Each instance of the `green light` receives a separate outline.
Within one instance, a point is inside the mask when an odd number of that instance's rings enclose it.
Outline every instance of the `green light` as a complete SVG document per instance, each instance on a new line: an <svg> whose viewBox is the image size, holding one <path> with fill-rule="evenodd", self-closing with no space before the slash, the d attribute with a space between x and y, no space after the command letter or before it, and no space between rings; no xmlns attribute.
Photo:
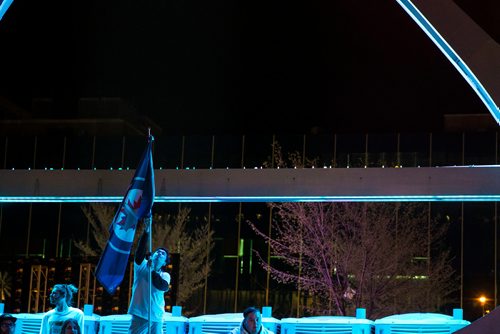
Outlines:
<svg viewBox="0 0 500 334"><path fill-rule="evenodd" d="M244 239L240 239L239 247L238 256L242 257L244 253Z"/></svg>
<svg viewBox="0 0 500 334"><path fill-rule="evenodd" d="M238 255L240 259L240 274L243 274L244 270L244 261L243 257L244 253L244 239L240 239Z"/></svg>
<svg viewBox="0 0 500 334"><path fill-rule="evenodd" d="M252 274L253 256L252 258L253 252L253 241L252 239L248 242L250 242L249 261L249 274Z"/></svg>

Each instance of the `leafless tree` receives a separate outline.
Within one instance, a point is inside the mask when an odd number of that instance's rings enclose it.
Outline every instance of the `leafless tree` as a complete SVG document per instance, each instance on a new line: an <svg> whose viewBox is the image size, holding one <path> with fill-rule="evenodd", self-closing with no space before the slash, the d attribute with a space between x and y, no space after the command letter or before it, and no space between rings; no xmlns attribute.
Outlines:
<svg viewBox="0 0 500 334"><path fill-rule="evenodd" d="M298 151L289 152L286 156L282 151L282 148L278 141L273 141L272 145L272 157L268 156L266 161L262 162L262 166L266 168L283 168L306 167L318 167L319 158L317 157L311 159L304 156Z"/></svg>
<svg viewBox="0 0 500 334"><path fill-rule="evenodd" d="M270 271L272 277L279 282L293 284L309 298L302 311L309 314L326 314L345 315L352 314L355 308L365 308L368 316L373 318L408 311L434 311L447 302L449 296L457 287L448 251L437 247L448 227L428 222L426 206L421 204L379 203L271 203L274 214L271 237L249 222L254 231L270 244L271 258L279 259L266 263L266 256L258 255L263 268Z"/></svg>
<svg viewBox="0 0 500 334"><path fill-rule="evenodd" d="M165 215L157 214L153 215L152 236L153 249L159 246L166 246L171 253L178 253L180 257L179 279L176 303L184 307L184 313L188 314L194 310L195 306L189 305L188 301L192 295L204 286L205 278L209 275L212 262L206 260L206 254L213 249L213 231L209 231L208 224L201 224L190 229L188 227L190 209L184 207L180 209L176 215ZM75 242L75 246L86 256L99 256L104 249L109 237L109 228L117 207L100 203L94 203L87 206L83 206L82 209L90 224L92 240L82 240ZM140 235L143 231L136 231L136 240ZM137 228L143 230L142 224Z"/></svg>
<svg viewBox="0 0 500 334"><path fill-rule="evenodd" d="M11 296L12 280L11 276L6 272L0 272L0 301L4 302L7 298Z"/></svg>
<svg viewBox="0 0 500 334"><path fill-rule="evenodd" d="M196 306L187 304L192 295L204 287L206 277L210 274L212 262L211 260L207 262L206 255L213 250L214 245L213 240L213 231L208 229L208 225L204 222L193 229L189 234L187 224L189 220L190 209L185 208L181 208L177 215L173 216L169 215L164 216L156 215L157 222L153 231L155 236L153 244L162 245L168 245L171 252L181 254L179 277L179 287L177 295L177 304L185 307L184 313L188 315L196 310Z"/></svg>

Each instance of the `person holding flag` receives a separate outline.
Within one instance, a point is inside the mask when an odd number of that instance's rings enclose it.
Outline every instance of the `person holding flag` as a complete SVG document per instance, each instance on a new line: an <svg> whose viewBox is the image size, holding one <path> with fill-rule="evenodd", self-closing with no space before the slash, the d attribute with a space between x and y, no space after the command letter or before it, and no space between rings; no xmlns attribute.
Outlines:
<svg viewBox="0 0 500 334"><path fill-rule="evenodd" d="M109 294L113 294L123 279L128 262L138 222L142 219L151 215L155 194L154 169L153 170L152 151L153 136L149 135L148 144L146 148L127 191L115 215L110 227L110 234L109 239L98 263L95 274L96 277Z"/></svg>
<svg viewBox="0 0 500 334"><path fill-rule="evenodd" d="M139 220L147 222L144 232L139 243L134 266L134 281L131 305L129 312L133 318L129 333L148 333L151 327L157 333L161 334L164 309L163 293L167 291L170 280L168 273L164 273L160 268L168 262L168 251L164 248L156 250L150 260L145 258L145 253L146 242L149 236L149 253L151 253L151 237L149 233L151 225L152 208L155 196L154 167L153 169L152 149L153 137L149 134L148 143L128 189L111 223L109 239L98 263L95 274L96 277L109 294L113 294L123 280ZM147 325L152 322L152 326Z"/></svg>
<svg viewBox="0 0 500 334"><path fill-rule="evenodd" d="M141 334L148 333L148 324L150 324L151 334L162 334L163 320L165 306L164 293L169 290L170 276L165 270L165 266L169 263L169 253L167 249L163 247L159 247L153 252L151 256L146 256L146 246L149 234L151 223L151 217L144 218L145 227L144 232L140 237L137 248L135 252L134 267L134 277L132 289L132 295L128 312L133 316L128 334Z"/></svg>

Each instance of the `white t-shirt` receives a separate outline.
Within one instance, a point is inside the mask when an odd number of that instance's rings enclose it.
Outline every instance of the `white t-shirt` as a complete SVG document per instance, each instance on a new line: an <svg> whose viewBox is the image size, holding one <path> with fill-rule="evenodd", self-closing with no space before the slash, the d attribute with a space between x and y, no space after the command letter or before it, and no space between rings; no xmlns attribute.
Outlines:
<svg viewBox="0 0 500 334"><path fill-rule="evenodd" d="M250 333L242 326L244 325L241 325L236 328L235 328L229 333L232 334L246 334ZM274 334L274 332L270 330L269 330L262 325L261 326L261 327L257 334Z"/></svg>
<svg viewBox="0 0 500 334"><path fill-rule="evenodd" d="M84 334L84 315L82 311L77 308L69 307L66 311L60 312L55 309L50 310L44 314L40 330L40 334L60 334L63 322L68 319L75 319L79 325L81 330L81 334Z"/></svg>
<svg viewBox="0 0 500 334"><path fill-rule="evenodd" d="M150 269L147 265L147 260L145 260L138 266L134 261L134 276L131 301L129 307L128 314L134 315L148 320L149 302L148 296L149 290L148 278L151 273ZM151 314L151 321L156 322L162 322L165 306L164 295L165 291L159 290L152 283L151 289L152 293L151 300L152 309ZM161 275L162 279L166 281L170 284L170 275L166 272L162 272Z"/></svg>

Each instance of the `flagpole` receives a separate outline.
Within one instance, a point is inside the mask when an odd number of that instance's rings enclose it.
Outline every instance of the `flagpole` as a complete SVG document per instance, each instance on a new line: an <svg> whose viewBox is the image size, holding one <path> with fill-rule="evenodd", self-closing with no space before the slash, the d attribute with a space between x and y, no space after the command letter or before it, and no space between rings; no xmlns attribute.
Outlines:
<svg viewBox="0 0 500 334"><path fill-rule="evenodd" d="M148 297L148 301L149 305L148 310L148 334L151 334L151 319L152 295L151 297L152 292L151 275L152 277L151 271L148 277L148 288L149 292ZM150 214L150 219L148 219L148 224L149 224L148 228L150 232L149 234L149 238L148 242L149 244L149 250L150 258L148 261L150 272L152 267L154 271L152 260L151 261L152 253L152 213L150 210L149 216Z"/></svg>
<svg viewBox="0 0 500 334"><path fill-rule="evenodd" d="M152 291L152 275L151 271L148 277L148 288L149 292L148 295L148 301L149 305L148 310L148 334L151 334L151 317L152 299L152 295L151 297ZM148 221L149 226L148 227L150 232L149 235L149 239L148 241L149 245L149 249L148 251L150 255L150 260L152 256L152 211L150 211L149 214L150 219ZM148 139L151 140L151 129L152 128L148 127ZM153 265L152 261L149 260L148 263L151 265L150 270Z"/></svg>
<svg viewBox="0 0 500 334"><path fill-rule="evenodd" d="M105 248L102 253L98 263L94 274L96 278L102 285L105 290L110 294L114 294L123 279L129 259L130 253L134 240L136 229L140 220L151 230L152 218L152 209L155 197L155 192L154 171L152 153L152 146L154 139L148 128L148 144L135 171L134 175L119 207L118 208L109 228L109 238ZM149 303L148 322L149 326L148 333L151 334L150 330L151 316L151 286L152 282L151 271L148 278L149 292ZM131 303L139 303L143 304L145 302L142 298L138 298L133 290ZM149 244L149 252L151 253L152 244L151 233L148 238ZM151 268L148 260L147 266ZM141 307L147 307L147 305L141 305Z"/></svg>

